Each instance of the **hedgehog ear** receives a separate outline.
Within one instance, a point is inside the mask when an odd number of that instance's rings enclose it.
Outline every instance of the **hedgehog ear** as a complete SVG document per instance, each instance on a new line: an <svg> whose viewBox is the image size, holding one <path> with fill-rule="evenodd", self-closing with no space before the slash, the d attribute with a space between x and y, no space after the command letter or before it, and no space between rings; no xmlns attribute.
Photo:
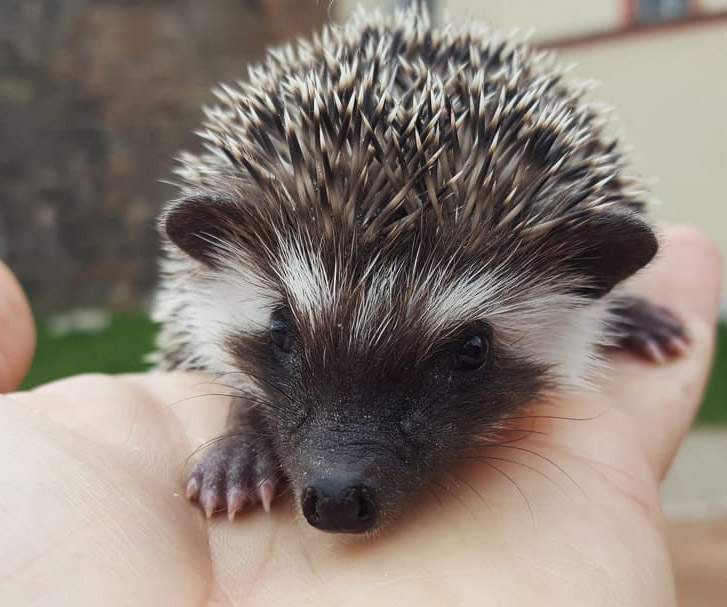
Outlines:
<svg viewBox="0 0 727 607"><path fill-rule="evenodd" d="M231 229L240 218L238 206L228 199L210 195L199 195L186 198L173 205L164 215L162 221L162 229L171 241L183 251L193 258L211 267L218 266L218 252L221 244L229 239Z"/></svg>
<svg viewBox="0 0 727 607"><path fill-rule="evenodd" d="M590 277L592 284L581 292L591 297L599 298L611 291L617 284L631 276L651 261L658 250L658 241L652 229L638 216L613 213L605 213L579 227L579 236L584 238L582 252L571 261L573 268L578 274Z"/></svg>

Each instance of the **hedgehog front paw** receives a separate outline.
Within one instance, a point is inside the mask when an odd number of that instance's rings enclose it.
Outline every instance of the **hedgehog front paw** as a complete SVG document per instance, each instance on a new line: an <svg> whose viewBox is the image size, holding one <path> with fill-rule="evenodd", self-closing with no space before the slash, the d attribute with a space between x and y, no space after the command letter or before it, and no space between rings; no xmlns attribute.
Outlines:
<svg viewBox="0 0 727 607"><path fill-rule="evenodd" d="M218 512L227 512L230 521L234 520L236 513L245 507L261 504L267 513L270 509L271 503L275 495L279 480L277 462L269 446L260 444L243 435L228 435L222 437L205 449L190 471L186 486L186 494L189 499L197 502L208 518Z"/></svg>
<svg viewBox="0 0 727 607"><path fill-rule="evenodd" d="M661 363L683 354L688 346L688 338L682 322L667 309L649 302L643 299L634 297L621 299L613 308L613 329L616 340L616 345L652 362Z"/></svg>

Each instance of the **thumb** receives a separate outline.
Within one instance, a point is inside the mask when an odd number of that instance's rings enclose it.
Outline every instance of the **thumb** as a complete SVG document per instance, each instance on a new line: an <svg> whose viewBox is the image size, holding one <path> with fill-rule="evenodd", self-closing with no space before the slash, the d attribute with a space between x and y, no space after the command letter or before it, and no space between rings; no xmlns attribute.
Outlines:
<svg viewBox="0 0 727 607"><path fill-rule="evenodd" d="M681 226L666 230L661 254L652 266L639 276L634 285L636 292L651 301L668 307L685 323L691 344L685 355L668 364L660 366L650 365L625 356L617 357L613 376L605 388L606 398L621 407L624 413L634 419L636 427L642 430L641 436L646 454L657 476L663 477L694 418L703 394L712 356L719 305L722 269L719 252L715 244L701 232L693 228Z"/></svg>
<svg viewBox="0 0 727 607"><path fill-rule="evenodd" d="M27 300L19 283L7 267L0 261L0 393L8 392L17 388L27 372L31 362L35 347L35 330L31 311Z"/></svg>

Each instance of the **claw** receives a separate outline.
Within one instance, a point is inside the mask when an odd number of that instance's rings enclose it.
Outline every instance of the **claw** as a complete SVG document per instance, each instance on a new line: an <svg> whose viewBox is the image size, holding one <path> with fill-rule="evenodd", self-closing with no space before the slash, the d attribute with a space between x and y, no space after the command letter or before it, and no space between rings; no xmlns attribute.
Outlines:
<svg viewBox="0 0 727 607"><path fill-rule="evenodd" d="M663 364L667 361L661 349L652 341L647 341L644 345L644 349L648 357L653 361L659 364Z"/></svg>
<svg viewBox="0 0 727 607"><path fill-rule="evenodd" d="M231 488L227 494L227 502L228 518L230 522L234 521L235 516L238 511L241 510L246 500L246 495L238 488Z"/></svg>
<svg viewBox="0 0 727 607"><path fill-rule="evenodd" d="M210 519L215 512L219 504L216 492L212 489L204 489L201 493L199 501L205 513L206 518Z"/></svg>
<svg viewBox="0 0 727 607"><path fill-rule="evenodd" d="M244 436L233 435L225 442L216 443L209 451L205 452L192 469L184 488L188 498L195 501L208 519L218 512L226 512L228 518L231 522L245 508L259 503L266 511L270 510L271 503L274 498L277 482L274 459L269 452L262 449L258 451L251 448L250 441Z"/></svg>
<svg viewBox="0 0 727 607"><path fill-rule="evenodd" d="M688 348L688 343L686 339L682 337L676 336L669 339L667 343L667 348L670 353L675 356L680 356L684 354Z"/></svg>
<svg viewBox="0 0 727 607"><path fill-rule="evenodd" d="M186 487L185 494L187 499L192 500L196 499L199 494L200 487L199 478L192 476L188 481Z"/></svg>
<svg viewBox="0 0 727 607"><path fill-rule="evenodd" d="M258 492L260 499L262 505L265 512L269 513L270 511L275 489L274 484L270 481L263 481L258 488Z"/></svg>
<svg viewBox="0 0 727 607"><path fill-rule="evenodd" d="M688 350L689 338L681 321L671 312L667 309L636 297L625 299L614 306L613 328L620 336L616 345L626 349L637 355L654 363L663 364L683 354Z"/></svg>

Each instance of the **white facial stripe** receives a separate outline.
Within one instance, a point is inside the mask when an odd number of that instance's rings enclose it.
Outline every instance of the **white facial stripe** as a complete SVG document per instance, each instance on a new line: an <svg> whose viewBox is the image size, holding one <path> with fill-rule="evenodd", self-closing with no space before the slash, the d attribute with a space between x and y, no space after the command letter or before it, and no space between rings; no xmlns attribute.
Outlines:
<svg viewBox="0 0 727 607"><path fill-rule="evenodd" d="M599 363L597 349L602 340L605 327L606 305L602 300L593 301L565 294L544 294L539 296L523 298L520 306L494 313L488 318L497 336L511 352L519 353L550 368L555 380L564 388L584 388Z"/></svg>
<svg viewBox="0 0 727 607"><path fill-rule="evenodd" d="M583 387L598 361L597 346L603 339L607 311L605 303L561 292L564 279L550 282L541 279L538 283L530 277L519 277L503 271L492 270L464 277L449 283L444 273L408 277L409 306L412 314L420 314L422 324L422 339L434 342L463 323L481 320L489 322L498 340L511 352L519 354L549 368L554 379L566 387ZM395 268L380 273L381 279L373 282L360 306L352 332L352 339L363 350L384 340L395 338L396 327L390 311L394 297L402 287L397 280L404 274Z"/></svg>
<svg viewBox="0 0 727 607"><path fill-rule="evenodd" d="M200 267L191 271L188 261L179 263L173 260L166 260L165 265L175 279L166 284L161 291L154 310L154 319L166 322L163 336L172 350L177 340L184 349L185 360L181 361L181 367L201 367L218 372L235 371L235 362L225 346L231 336L258 331L267 327L271 308L275 301L275 292L261 285L257 278L241 266L232 271L228 269L215 271ZM181 320L177 323L174 319L179 315Z"/></svg>
<svg viewBox="0 0 727 607"><path fill-rule="evenodd" d="M495 270L469 275L452 282L443 274L433 271L423 275L407 274L399 267L383 269L371 270L374 277L354 312L349 337L349 346L364 351L377 343L396 338L396 319L392 313L397 298L406 297L412 314L416 312L422 320L422 339L435 340L465 322L484 320L491 324L497 338L508 350L548 367L563 386L583 387L597 359L597 347L603 338L607 304L557 292L547 281L538 283ZM185 329L194 347L193 358L213 368L234 368L234 362L223 347L230 335L263 329L268 325L270 309L276 301L276 293L256 283L255 277L243 271L241 263L234 271L230 268L217 272L204 272L192 280L186 279L179 295L185 298ZM322 314L335 306L344 287L341 280L330 279L319 256L303 253L299 247L291 244L284 252L279 274L282 285L292 299L304 322L315 324ZM159 309L157 317L169 318L169 311ZM562 288L562 279L556 283Z"/></svg>
<svg viewBox="0 0 727 607"><path fill-rule="evenodd" d="M349 347L353 348L355 344L364 347L379 343L392 335L394 319L392 315L397 286L397 281L400 274L399 268L391 267L383 271L370 270L370 274L377 278L370 284L355 311L349 341Z"/></svg>
<svg viewBox="0 0 727 607"><path fill-rule="evenodd" d="M296 309L307 318L303 319L313 324L321 313L330 308L334 304L336 285L327 276L324 265L320 257L313 253L304 253L299 246L288 242L283 250L282 258L278 272L279 279L294 303Z"/></svg>
<svg viewBox="0 0 727 607"><path fill-rule="evenodd" d="M441 333L461 322L486 317L494 308L508 305L507 296L508 296L507 283L494 272L483 272L475 276L466 276L449 284L444 284L442 277L431 281L418 290L424 295L424 325L429 333L433 335ZM513 284L513 289L518 285Z"/></svg>

